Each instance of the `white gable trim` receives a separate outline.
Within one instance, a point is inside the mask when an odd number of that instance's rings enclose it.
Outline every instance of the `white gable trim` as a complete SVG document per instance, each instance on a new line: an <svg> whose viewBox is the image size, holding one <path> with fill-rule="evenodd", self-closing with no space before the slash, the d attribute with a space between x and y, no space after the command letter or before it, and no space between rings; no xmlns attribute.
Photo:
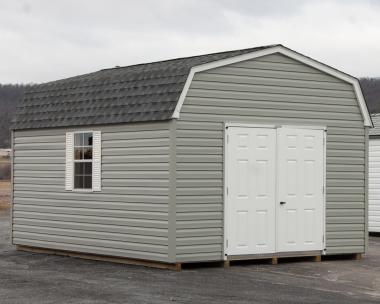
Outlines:
<svg viewBox="0 0 380 304"><path fill-rule="evenodd" d="M186 96L195 73L219 67L235 63L260 57L275 53L279 53L289 57L333 76L337 78L352 84L355 92L364 121L364 126L372 127L372 122L363 96L358 79L317 61L280 45L269 48L229 58L216 61L191 68L191 69L172 116L172 118L178 119L180 115L180 112Z"/></svg>

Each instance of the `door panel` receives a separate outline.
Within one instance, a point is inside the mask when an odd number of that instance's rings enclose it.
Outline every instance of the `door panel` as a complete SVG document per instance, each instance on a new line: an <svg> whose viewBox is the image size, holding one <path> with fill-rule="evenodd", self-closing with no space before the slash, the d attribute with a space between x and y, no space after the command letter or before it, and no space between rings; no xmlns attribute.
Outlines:
<svg viewBox="0 0 380 304"><path fill-rule="evenodd" d="M284 128L277 129L278 153L277 161L278 175L277 181L278 187L277 220L277 252L283 252L298 251L323 250L323 204L324 166L323 162L324 156L323 144L324 138L324 131L320 130L312 130Z"/></svg>
<svg viewBox="0 0 380 304"><path fill-rule="evenodd" d="M228 138L226 163L228 192L227 201L227 238L229 242L227 252L229 255L238 254L252 254L271 253L275 251L275 153L276 129L247 128L230 127L228 130Z"/></svg>

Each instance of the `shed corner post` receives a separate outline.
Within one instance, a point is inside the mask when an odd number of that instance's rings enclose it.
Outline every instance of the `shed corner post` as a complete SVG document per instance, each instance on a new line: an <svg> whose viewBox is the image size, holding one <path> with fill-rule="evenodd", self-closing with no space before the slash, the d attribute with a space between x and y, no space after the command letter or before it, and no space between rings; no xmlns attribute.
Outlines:
<svg viewBox="0 0 380 304"><path fill-rule="evenodd" d="M11 133L11 150L10 155L11 169L11 173L10 188L11 186L10 193L10 205L11 210L10 215L11 219L10 220L10 234L11 244L14 245L13 238L13 228L14 214L13 216L14 204L14 131L12 128Z"/></svg>
<svg viewBox="0 0 380 304"><path fill-rule="evenodd" d="M169 123L169 131L170 133L169 138L170 142L169 159L169 189L168 224L168 258L170 263L176 263L176 197L177 185L176 181L177 177L177 167L176 169L177 161L177 119L172 119Z"/></svg>
<svg viewBox="0 0 380 304"><path fill-rule="evenodd" d="M364 253L368 253L369 235L368 227L369 215L368 216L369 209L368 191L369 175L369 127L366 126L365 129L365 181L364 185L365 189L364 204L364 208L365 236L365 242Z"/></svg>

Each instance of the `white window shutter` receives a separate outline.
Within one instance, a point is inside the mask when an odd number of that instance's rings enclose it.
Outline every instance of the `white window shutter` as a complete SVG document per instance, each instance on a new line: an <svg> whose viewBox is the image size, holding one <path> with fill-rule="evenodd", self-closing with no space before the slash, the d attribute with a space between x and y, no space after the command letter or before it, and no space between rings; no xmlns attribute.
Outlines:
<svg viewBox="0 0 380 304"><path fill-rule="evenodd" d="M74 172L73 173L74 167L73 159L74 153L74 134L71 132L67 132L66 135L66 158L65 179L65 190L73 190L73 186Z"/></svg>
<svg viewBox="0 0 380 304"><path fill-rule="evenodd" d="M93 134L93 174L92 183L93 191L101 191L101 131L94 131Z"/></svg>

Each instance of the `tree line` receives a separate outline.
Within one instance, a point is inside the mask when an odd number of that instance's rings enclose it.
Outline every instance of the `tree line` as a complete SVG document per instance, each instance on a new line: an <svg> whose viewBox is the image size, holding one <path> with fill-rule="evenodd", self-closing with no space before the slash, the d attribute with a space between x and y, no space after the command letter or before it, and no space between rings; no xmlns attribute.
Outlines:
<svg viewBox="0 0 380 304"><path fill-rule="evenodd" d="M15 84L6 84L4 85L0 84L0 148L9 148L11 144L10 141L10 125L17 106L22 98L25 91L31 85ZM360 82L370 113L380 113L380 78L361 78Z"/></svg>

